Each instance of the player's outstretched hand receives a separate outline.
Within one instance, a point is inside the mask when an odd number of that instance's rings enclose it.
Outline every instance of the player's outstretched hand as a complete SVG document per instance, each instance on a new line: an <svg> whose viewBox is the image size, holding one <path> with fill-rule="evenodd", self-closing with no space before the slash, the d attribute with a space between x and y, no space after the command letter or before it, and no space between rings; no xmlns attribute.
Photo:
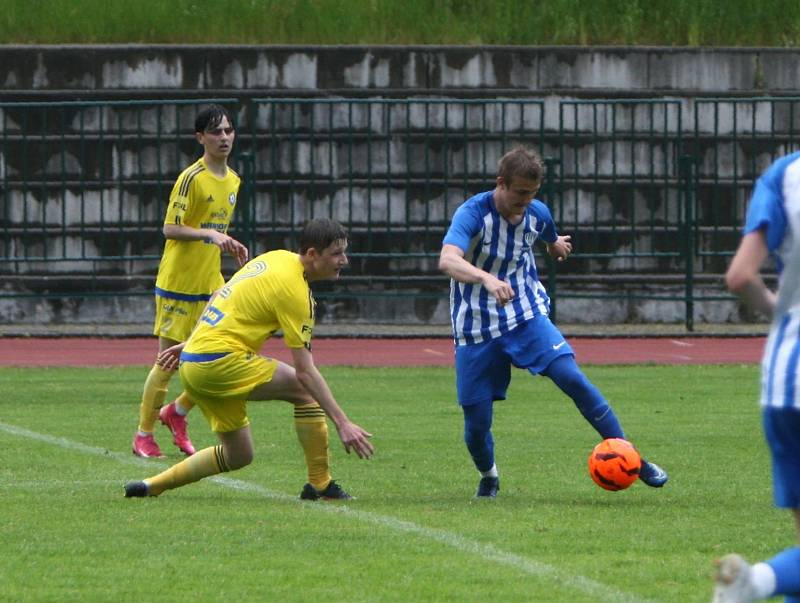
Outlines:
<svg viewBox="0 0 800 603"><path fill-rule="evenodd" d="M372 434L366 431L359 426L350 422L345 422L338 430L339 436L348 455L352 448L359 457L359 458L366 459L370 458L374 452L374 447L368 438L372 437Z"/></svg>
<svg viewBox="0 0 800 603"><path fill-rule="evenodd" d="M172 371L177 369L179 365L181 352L185 346L185 342L182 342L166 349L158 354L157 363L160 366L162 370L168 371Z"/></svg>

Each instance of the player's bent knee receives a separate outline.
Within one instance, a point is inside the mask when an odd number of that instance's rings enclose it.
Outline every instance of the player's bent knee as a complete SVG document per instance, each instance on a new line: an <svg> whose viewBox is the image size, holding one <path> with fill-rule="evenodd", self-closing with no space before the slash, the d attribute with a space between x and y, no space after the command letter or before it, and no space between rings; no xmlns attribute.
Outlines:
<svg viewBox="0 0 800 603"><path fill-rule="evenodd" d="M254 458L254 454L252 450L246 451L239 450L226 455L226 460L230 470L237 470L247 466L247 465L251 464Z"/></svg>

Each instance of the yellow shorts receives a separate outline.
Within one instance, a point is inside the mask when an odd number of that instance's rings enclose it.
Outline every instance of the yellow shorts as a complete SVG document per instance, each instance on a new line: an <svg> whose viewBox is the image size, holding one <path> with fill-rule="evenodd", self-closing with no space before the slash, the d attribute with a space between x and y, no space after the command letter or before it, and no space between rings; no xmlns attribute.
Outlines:
<svg viewBox="0 0 800 603"><path fill-rule="evenodd" d="M159 337L163 337L179 342L186 341L203 311L207 302L203 301L184 301L166 298L156 295L155 300L156 309L153 334Z"/></svg>
<svg viewBox="0 0 800 603"><path fill-rule="evenodd" d="M251 391L259 385L271 381L278 366L277 360L262 357L250 352L237 351L229 353L218 359L204 362L182 361L179 370L182 383L189 396L201 409L214 432L230 432L249 425L249 419L246 413L246 402Z"/></svg>

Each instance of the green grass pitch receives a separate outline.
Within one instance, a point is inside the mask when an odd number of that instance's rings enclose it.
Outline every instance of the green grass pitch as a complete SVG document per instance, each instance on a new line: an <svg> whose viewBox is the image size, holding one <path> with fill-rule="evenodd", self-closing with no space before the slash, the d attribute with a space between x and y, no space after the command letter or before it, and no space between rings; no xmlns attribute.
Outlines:
<svg viewBox="0 0 800 603"><path fill-rule="evenodd" d="M638 483L624 492L610 493L596 487L587 474L586 458L599 439L567 398L548 381L515 371L508 400L496 404L494 429L501 480L500 497L494 501L472 500L478 477L463 446L461 413L455 402L452 369L366 369L335 367L322 369L338 399L353 420L373 432L378 453L368 462L346 455L331 429L334 476L358 498L348 504L299 502L297 495L306 478L302 456L293 431L291 406L276 402L250 404L257 458L251 467L150 499L124 499L122 483L154 474L180 458L160 424L156 434L168 457L165 461L136 459L128 452L146 368L63 369L1 369L0 428L0 600L24 601L345 601L626 601L697 602L710 600L712 559L731 550L759 560L793 543L794 532L789 514L773 508L768 463L757 404L758 369L754 366L586 367L587 374L609 398L633 443L670 472L671 480L660 492ZM200 413L192 413L189 430L198 449L216 442ZM170 394L179 393L175 379Z"/></svg>

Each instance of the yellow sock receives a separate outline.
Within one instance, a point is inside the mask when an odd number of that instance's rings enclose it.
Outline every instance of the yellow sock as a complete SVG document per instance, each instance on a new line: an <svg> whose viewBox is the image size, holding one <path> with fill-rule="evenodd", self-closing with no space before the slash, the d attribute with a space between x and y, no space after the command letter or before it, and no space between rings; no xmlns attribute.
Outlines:
<svg viewBox="0 0 800 603"><path fill-rule="evenodd" d="M313 404L298 406L294 407L294 420L297 436L304 451L307 467L309 483L318 490L326 489L331 480L328 446L329 442L327 421L324 412L315 401Z"/></svg>
<svg viewBox="0 0 800 603"><path fill-rule="evenodd" d="M145 382L140 408L139 431L150 433L153 432L159 409L163 406L167 393L169 381L173 374L171 371L164 371L156 363L151 370Z"/></svg>
<svg viewBox="0 0 800 603"><path fill-rule="evenodd" d="M195 405L195 404L184 390L180 395L175 402L182 407L181 408L187 412L191 410Z"/></svg>
<svg viewBox="0 0 800 603"><path fill-rule="evenodd" d="M144 480L148 486L148 492L150 496L157 496L166 490L174 489L192 483L209 476L229 471L228 465L225 460L222 446L218 445L203 449L154 477Z"/></svg>

